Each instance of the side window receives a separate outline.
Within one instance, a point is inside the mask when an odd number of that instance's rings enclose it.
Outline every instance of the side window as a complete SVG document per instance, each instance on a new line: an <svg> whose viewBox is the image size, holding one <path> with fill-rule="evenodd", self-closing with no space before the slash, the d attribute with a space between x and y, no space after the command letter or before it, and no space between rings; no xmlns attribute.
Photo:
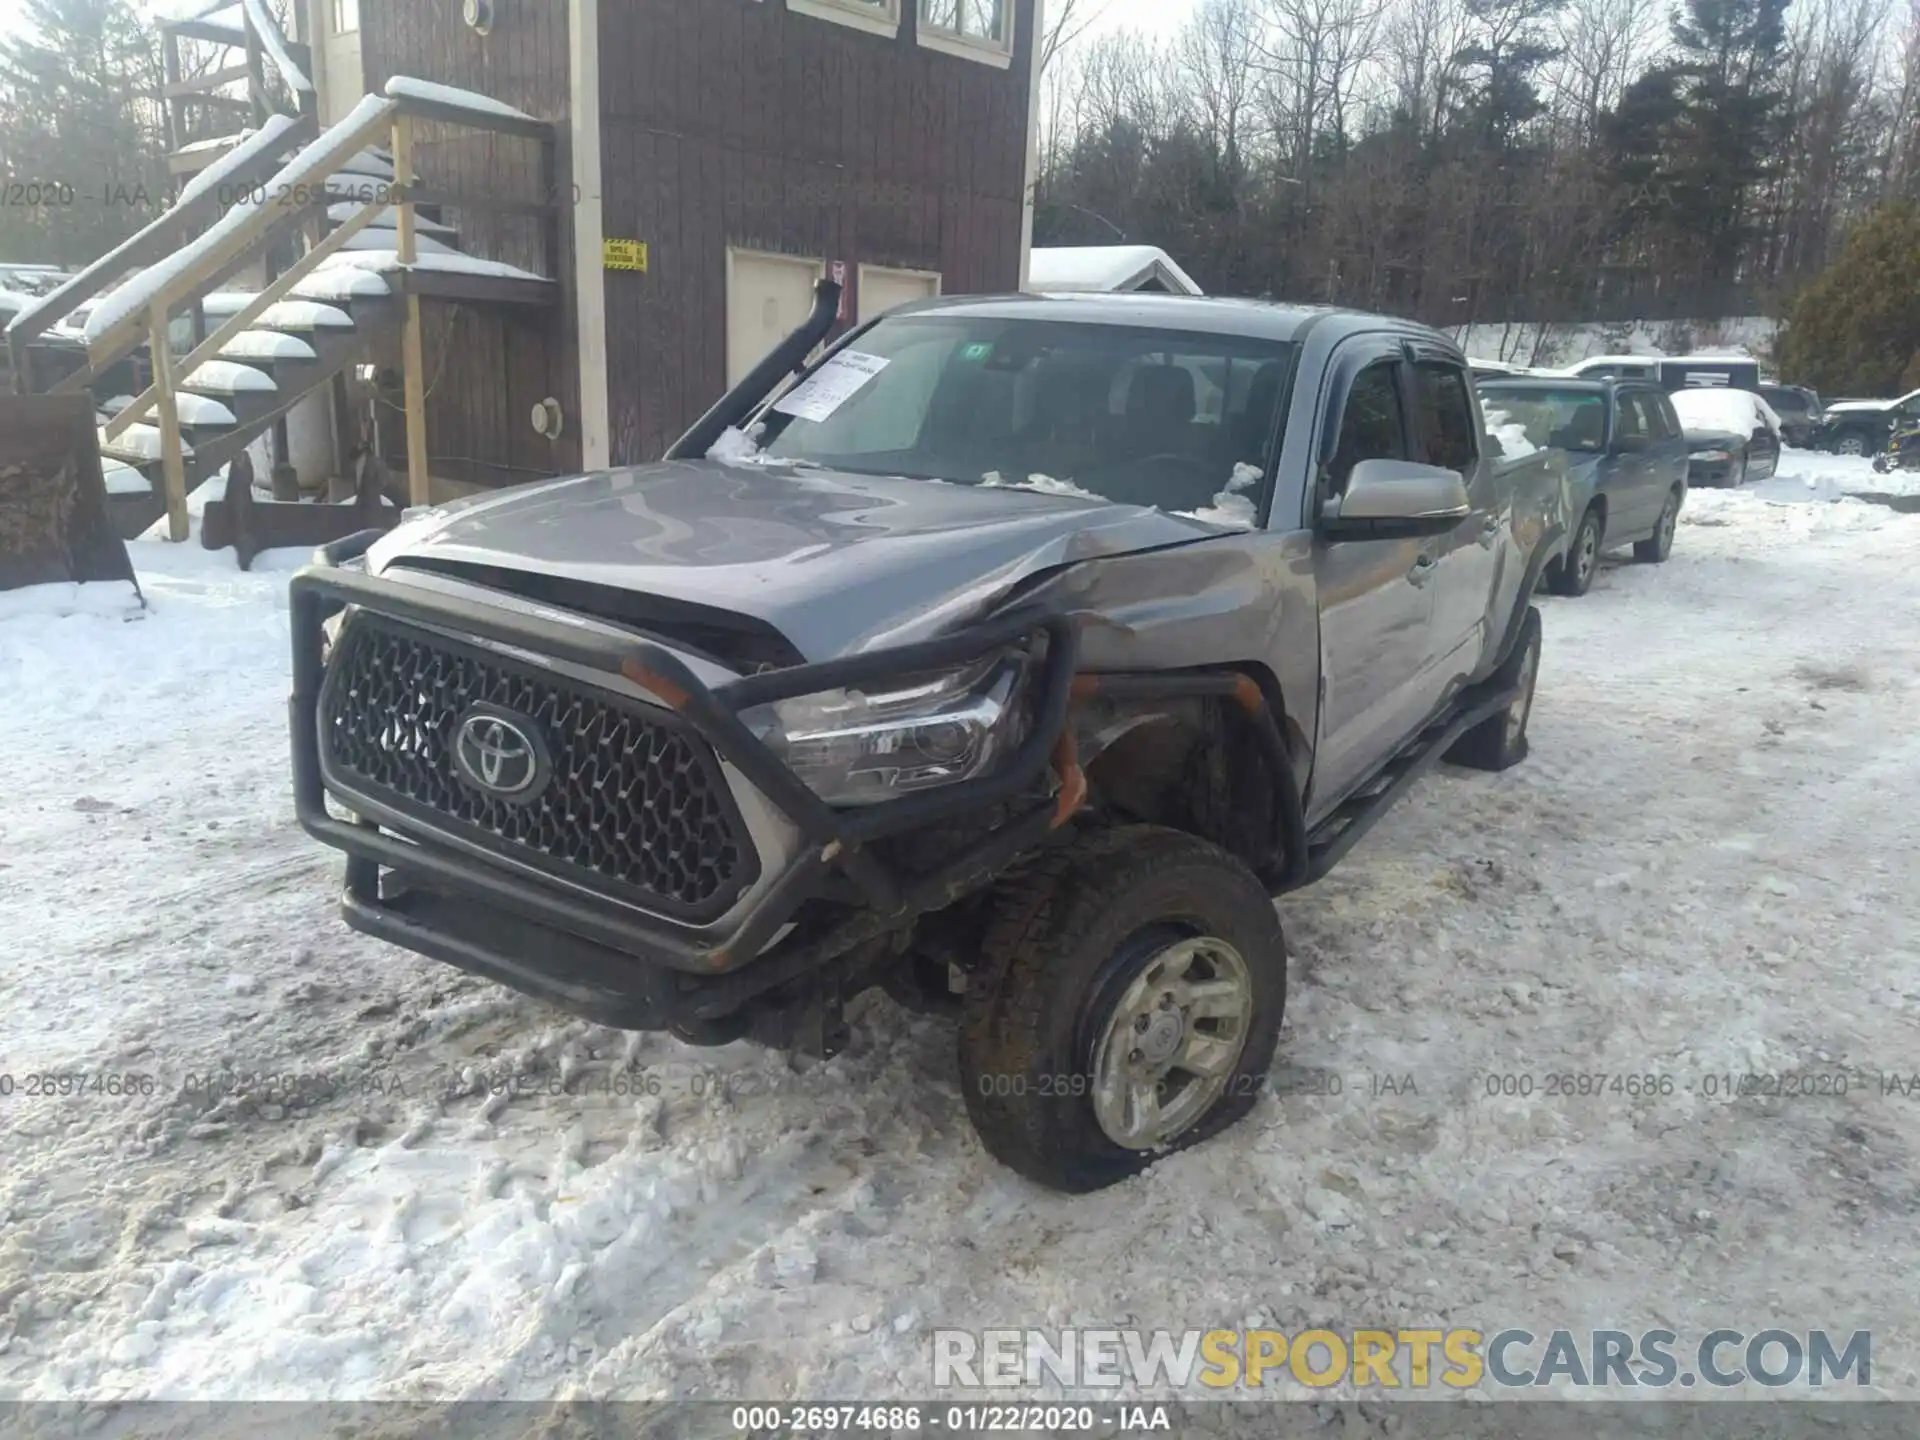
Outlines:
<svg viewBox="0 0 1920 1440"><path fill-rule="evenodd" d="M1330 494L1343 494L1355 464L1368 459L1407 459L1408 453L1396 375L1399 361L1389 359L1374 363L1358 375L1350 388L1328 477Z"/></svg>
<svg viewBox="0 0 1920 1440"><path fill-rule="evenodd" d="M1616 444L1623 449L1644 449L1650 438L1644 414L1638 403L1638 395L1628 392L1616 394L1614 437Z"/></svg>
<svg viewBox="0 0 1920 1440"><path fill-rule="evenodd" d="M1419 362L1414 368L1417 402L1416 411L1420 428L1418 457L1429 464L1466 473L1477 460L1474 416L1465 372L1456 366L1437 362Z"/></svg>
<svg viewBox="0 0 1920 1440"><path fill-rule="evenodd" d="M1677 414L1673 411L1670 401L1662 394L1647 392L1640 397L1646 414L1648 434L1656 441L1663 441L1675 438L1680 432Z"/></svg>

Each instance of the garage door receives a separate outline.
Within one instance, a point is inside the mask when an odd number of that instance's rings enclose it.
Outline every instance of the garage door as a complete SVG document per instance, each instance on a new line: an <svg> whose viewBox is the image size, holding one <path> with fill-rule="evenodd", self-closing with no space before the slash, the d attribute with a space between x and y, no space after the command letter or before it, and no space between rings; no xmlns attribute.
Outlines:
<svg viewBox="0 0 1920 1440"><path fill-rule="evenodd" d="M859 273L859 319L863 322L901 304L941 294L940 277L937 273L861 265Z"/></svg>
<svg viewBox="0 0 1920 1440"><path fill-rule="evenodd" d="M727 362L729 387L738 382L779 342L800 326L812 309L814 282L824 274L823 261L740 250L728 251L728 321Z"/></svg>

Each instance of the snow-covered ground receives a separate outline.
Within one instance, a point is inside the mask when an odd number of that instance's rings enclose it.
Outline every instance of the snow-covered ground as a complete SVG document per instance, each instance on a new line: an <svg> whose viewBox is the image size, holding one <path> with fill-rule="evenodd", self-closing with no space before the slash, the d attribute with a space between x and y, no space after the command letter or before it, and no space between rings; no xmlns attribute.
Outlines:
<svg viewBox="0 0 1920 1440"><path fill-rule="evenodd" d="M1775 482L1690 497L1669 565L1610 564L1583 600L1542 600L1547 636L1529 762L1501 777L1441 769L1320 885L1282 903L1294 967L1282 1073L1338 1073L1343 1093L1266 1098L1247 1124L1114 1190L1077 1200L1043 1192L994 1165L967 1128L947 1028L875 1003L846 1054L825 1064L604 1031L346 931L332 913L338 864L291 823L284 748L286 556L244 574L199 548L134 545L147 611L123 593L19 592L0 612L0 752L9 758L0 827L0 1156L0 1397L878 1397L929 1394L932 1328L1040 1325L1627 1328L1872 1328L1877 1391L1919 1398L1920 1286L1914 1285L1920 1100L1880 1096L1878 1075L1915 1069L1920 1043L1920 691L1920 518L1835 494L1888 488L1862 464L1792 454ZM1567 1072L1672 1075L1671 1096L1490 1098L1487 1077ZM1846 1098L1707 1100L1706 1075L1847 1074ZM81 1076L83 1094L29 1096L32 1075Z"/></svg>

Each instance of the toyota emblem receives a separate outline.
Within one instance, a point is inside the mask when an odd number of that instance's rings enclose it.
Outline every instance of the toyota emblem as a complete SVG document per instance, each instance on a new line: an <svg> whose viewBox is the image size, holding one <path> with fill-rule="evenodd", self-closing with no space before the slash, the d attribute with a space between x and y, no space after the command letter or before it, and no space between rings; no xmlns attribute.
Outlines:
<svg viewBox="0 0 1920 1440"><path fill-rule="evenodd" d="M536 729L524 718L488 708L473 710L461 720L455 736L454 761L464 779L493 798L509 801L527 800L544 785L548 771L545 753Z"/></svg>

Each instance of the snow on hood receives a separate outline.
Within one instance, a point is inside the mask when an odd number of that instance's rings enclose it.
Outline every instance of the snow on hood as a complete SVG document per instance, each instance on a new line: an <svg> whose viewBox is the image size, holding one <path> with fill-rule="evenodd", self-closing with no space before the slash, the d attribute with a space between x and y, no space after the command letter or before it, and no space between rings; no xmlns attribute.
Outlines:
<svg viewBox="0 0 1920 1440"><path fill-rule="evenodd" d="M1226 487L1215 495L1211 506L1192 511L1173 512L1179 516L1228 529L1253 530L1257 522L1257 509L1251 498L1241 493L1259 483L1263 473L1260 467L1243 462L1235 465Z"/></svg>
<svg viewBox="0 0 1920 1440"><path fill-rule="evenodd" d="M1760 397L1748 391L1731 388L1694 388L1677 391L1670 398L1684 430L1689 433L1724 432L1740 436L1750 436L1754 430L1763 426L1778 437L1780 424L1779 417Z"/></svg>
<svg viewBox="0 0 1920 1440"><path fill-rule="evenodd" d="M983 474L980 484L983 489L1019 489L1041 494L1100 502L1104 503L1101 497L1078 486L1069 480L1060 480L1044 474L1031 474L1024 479L1006 479L997 470Z"/></svg>

